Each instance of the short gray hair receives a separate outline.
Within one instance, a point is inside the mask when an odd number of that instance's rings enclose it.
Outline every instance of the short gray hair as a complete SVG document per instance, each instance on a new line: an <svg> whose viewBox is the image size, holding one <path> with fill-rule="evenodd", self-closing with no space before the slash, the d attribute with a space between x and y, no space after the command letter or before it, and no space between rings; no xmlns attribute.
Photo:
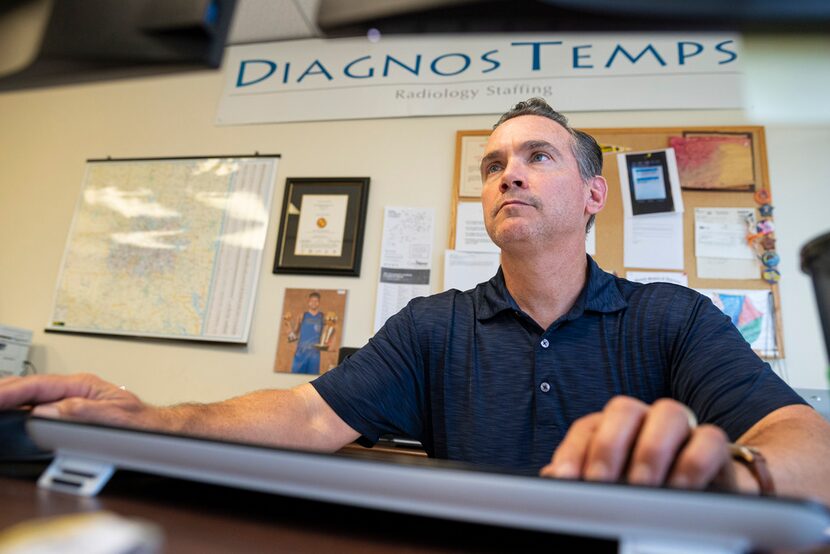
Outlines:
<svg viewBox="0 0 830 554"><path fill-rule="evenodd" d="M580 175L585 182L594 177L602 174L603 158L601 147L592 136L582 131L570 127L567 117L555 110L542 98L535 97L518 103L508 111L503 114L493 127L495 129L507 120L520 116L531 115L545 117L557 123L565 129L573 138L571 146L572 152L577 162ZM586 233L591 229L595 219L595 214L591 214L586 226Z"/></svg>

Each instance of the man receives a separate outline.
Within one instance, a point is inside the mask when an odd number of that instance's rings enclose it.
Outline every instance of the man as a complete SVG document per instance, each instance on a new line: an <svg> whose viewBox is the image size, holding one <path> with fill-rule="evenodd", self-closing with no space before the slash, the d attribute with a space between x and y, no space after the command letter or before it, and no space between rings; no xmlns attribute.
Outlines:
<svg viewBox="0 0 830 554"><path fill-rule="evenodd" d="M0 407L38 403L34 413L329 452L364 436L372 440L389 431L418 437L431 455L548 476L696 488L719 483L751 493L770 488L770 480L730 458L729 439L763 451L779 494L830 498L828 425L755 356L728 320L710 302L689 289L665 284L640 285L616 278L600 270L584 251L584 232L605 203L608 188L601 174L602 155L593 138L568 128L566 119L539 99L531 99L502 116L489 140L482 163L482 202L487 231L502 250L502 266L496 277L468 292L451 291L414 301L392 318L359 352L315 381L289 390L259 391L217 404L150 407L129 393L92 376L12 378L0 384Z"/></svg>
<svg viewBox="0 0 830 554"><path fill-rule="evenodd" d="M324 327L324 315L319 311L320 301L320 294L315 291L308 294L308 308L297 321L289 336L289 341L297 341L297 348L292 362L291 373L300 374L320 374L320 350L315 346L320 343L322 331Z"/></svg>

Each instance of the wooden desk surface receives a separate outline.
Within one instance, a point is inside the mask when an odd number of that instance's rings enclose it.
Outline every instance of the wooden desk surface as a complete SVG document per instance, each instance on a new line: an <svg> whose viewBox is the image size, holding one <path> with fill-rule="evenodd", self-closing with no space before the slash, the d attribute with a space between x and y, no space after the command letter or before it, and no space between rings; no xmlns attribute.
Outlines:
<svg viewBox="0 0 830 554"><path fill-rule="evenodd" d="M85 498L38 489L35 482L46 464L0 464L0 529L35 518L105 510L126 518L141 518L162 527L166 553L252 552L256 551L364 553L396 552L409 553L454 553L458 552L553 551L616 552L616 542L514 530L343 506L119 470L97 498Z"/></svg>

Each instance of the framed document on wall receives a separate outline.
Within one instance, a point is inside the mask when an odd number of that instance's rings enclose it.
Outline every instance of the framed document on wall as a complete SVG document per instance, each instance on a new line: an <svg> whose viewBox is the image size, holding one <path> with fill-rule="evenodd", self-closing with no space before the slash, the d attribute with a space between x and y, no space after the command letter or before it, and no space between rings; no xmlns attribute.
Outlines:
<svg viewBox="0 0 830 554"><path fill-rule="evenodd" d="M273 272L280 273L359 276L370 178L366 177L356 178L287 178Z"/></svg>

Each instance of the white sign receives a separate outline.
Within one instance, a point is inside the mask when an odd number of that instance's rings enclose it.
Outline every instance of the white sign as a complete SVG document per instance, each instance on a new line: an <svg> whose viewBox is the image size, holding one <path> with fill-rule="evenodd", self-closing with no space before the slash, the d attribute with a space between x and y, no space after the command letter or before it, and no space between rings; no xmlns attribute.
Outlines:
<svg viewBox="0 0 830 554"><path fill-rule="evenodd" d="M366 38L316 39L233 46L226 49L224 65L226 84L217 115L217 124L232 124L441 115L500 113L519 100L540 95L559 111L658 109L719 109L740 107L740 40L734 35L702 34L628 34L582 33L578 34L518 34L398 37L369 42Z"/></svg>

